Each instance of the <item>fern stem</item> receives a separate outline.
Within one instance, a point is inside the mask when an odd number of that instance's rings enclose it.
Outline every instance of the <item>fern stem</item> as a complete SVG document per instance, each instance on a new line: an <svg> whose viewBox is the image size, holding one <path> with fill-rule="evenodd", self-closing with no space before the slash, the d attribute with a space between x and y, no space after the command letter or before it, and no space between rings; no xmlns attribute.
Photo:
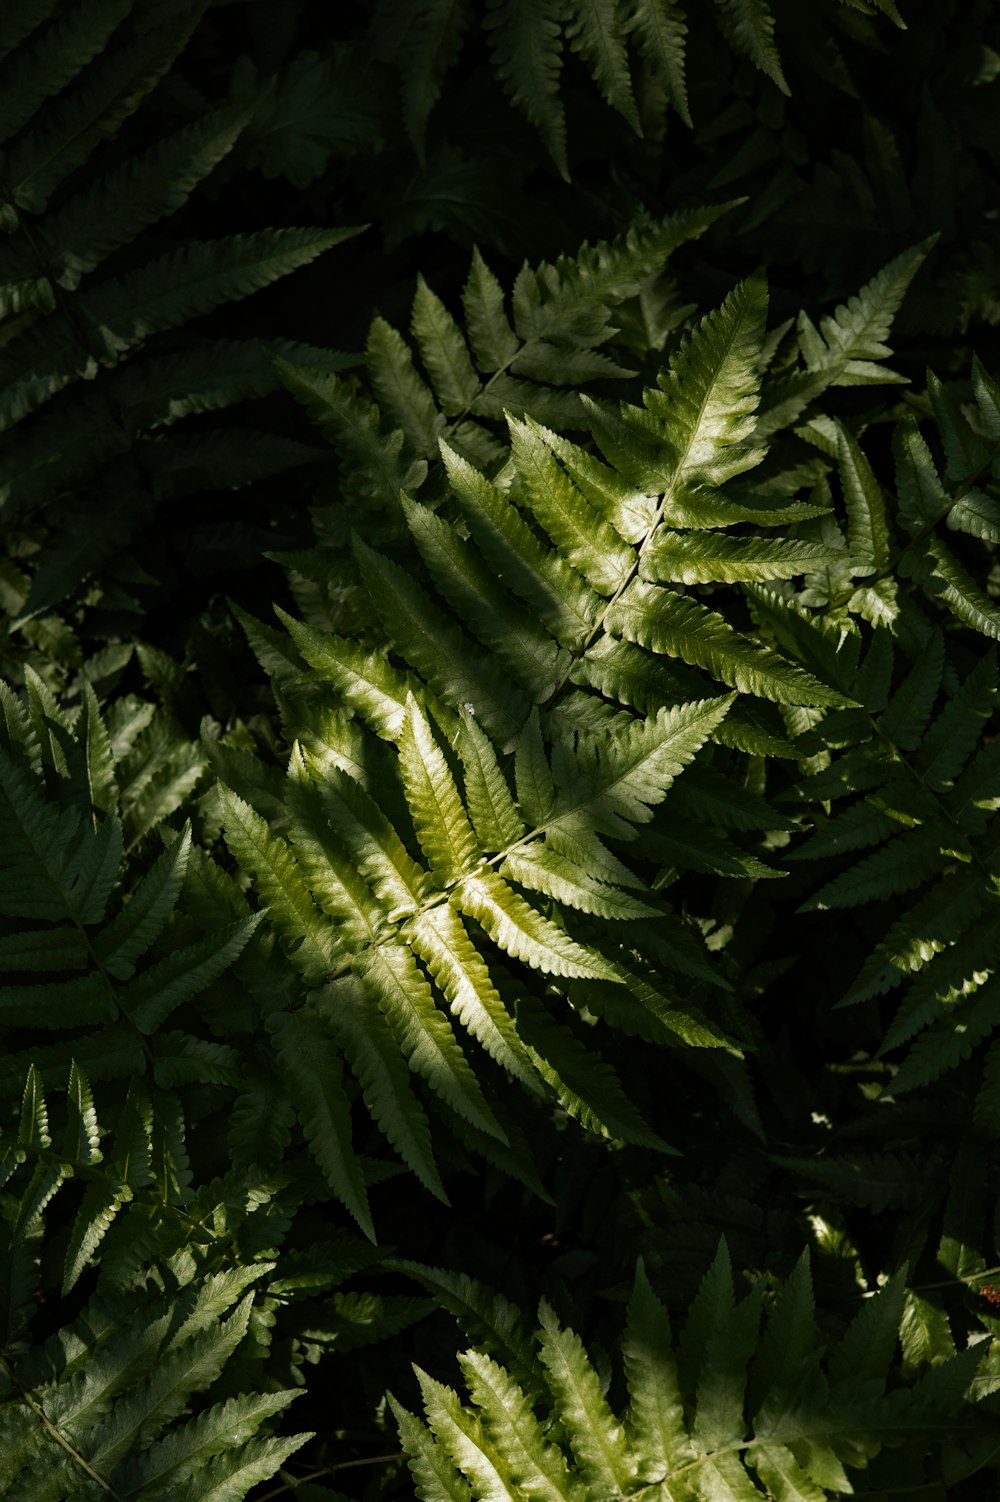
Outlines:
<svg viewBox="0 0 1000 1502"><path fill-rule="evenodd" d="M32 1392L20 1382L11 1363L4 1355L0 1353L0 1365L26 1405L30 1408L45 1429L60 1446L65 1449L73 1461L110 1497L122 1502L120 1495L88 1462L48 1417Z"/></svg>
<svg viewBox="0 0 1000 1502"><path fill-rule="evenodd" d="M315 1481L333 1473L348 1469L388 1463L394 1461L404 1461L408 1458L406 1452L395 1452L386 1454L333 1463L294 1479L294 1485L304 1485ZM292 1484L286 1483L267 1491L256 1502L268 1502L292 1490Z"/></svg>

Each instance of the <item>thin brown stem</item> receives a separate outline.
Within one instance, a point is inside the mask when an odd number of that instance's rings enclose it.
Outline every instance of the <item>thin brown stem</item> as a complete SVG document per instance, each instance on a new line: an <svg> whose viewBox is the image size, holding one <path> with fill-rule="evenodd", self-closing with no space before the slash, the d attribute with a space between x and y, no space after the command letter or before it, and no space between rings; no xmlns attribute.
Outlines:
<svg viewBox="0 0 1000 1502"><path fill-rule="evenodd" d="M395 1452L386 1454L333 1463L313 1471L304 1476L295 1478L295 1484L306 1484L343 1470L393 1462L407 1459L406 1452ZM259 1497L258 1502L269 1502L291 1490L289 1484L282 1484Z"/></svg>

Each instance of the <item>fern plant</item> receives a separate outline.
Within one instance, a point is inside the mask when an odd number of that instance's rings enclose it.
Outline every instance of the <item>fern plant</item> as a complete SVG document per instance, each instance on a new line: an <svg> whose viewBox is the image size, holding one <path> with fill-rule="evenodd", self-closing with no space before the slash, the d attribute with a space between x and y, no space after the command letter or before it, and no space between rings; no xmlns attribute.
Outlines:
<svg viewBox="0 0 1000 1502"><path fill-rule="evenodd" d="M322 1181L280 1162L293 1137L294 1109L256 1035L247 1000L257 988L265 1012L283 978L265 954L247 955L231 988L220 984L260 925L236 887L183 830L165 823L204 771L204 757L172 728L142 740L158 728L151 706L123 696L104 717L87 678L73 715L62 708L28 666L24 701L3 685L0 965L6 1101L20 1095L20 1109L0 1120L3 1303L0 1453L5 1494L25 1499L58 1498L95 1487L120 1495L201 1497L211 1487L240 1499L310 1437L277 1438L272 1423L302 1386L302 1368L328 1354L372 1345L424 1317L428 1300L356 1285L355 1275L380 1260L368 1243L317 1223L303 1206L323 1200ZM52 1094L65 1095L58 1130L52 1126ZM151 847L149 823L162 836L159 856ZM368 1163L364 1183L378 1181L378 1166ZM177 758L186 752L191 763L185 780ZM221 1380L216 1402L202 1399Z"/></svg>
<svg viewBox="0 0 1000 1502"><path fill-rule="evenodd" d="M645 63L679 117L691 125L685 59L689 22L687 8L677 0L572 0L571 4L526 4L521 0L496 0L482 17L495 71L515 105L540 132L562 176L569 177L565 109L560 86L565 55L578 55L601 96L640 134L642 130L633 79L636 62ZM400 68L405 123L418 154L423 152L427 122L449 72L459 58L464 38L475 16L471 6L451 0L381 0L373 24L374 45ZM766 0L716 0L712 15L728 44L743 53L785 93L789 92L774 37L775 21ZM870 16L880 11L899 26L905 24L893 0L841 0Z"/></svg>
<svg viewBox="0 0 1000 1502"><path fill-rule="evenodd" d="M942 476L913 413L907 414L894 434L895 498L891 504L856 440L842 428L835 436L848 518L849 542L867 561L855 588L839 577L818 581L810 596L834 621L858 612L869 624L864 658L853 681L867 711L835 759L822 750L794 797L828 804L810 839L793 853L802 860L835 859L839 869L804 904L819 911L889 901L898 910L843 999L847 1006L906 987L881 1045L885 1054L910 1045L888 1088L895 1094L934 1080L969 1056L976 1043L992 1031L994 865L995 758L990 727L997 705L995 651L988 644L1000 634L1000 617L984 578L994 538L997 387L978 365L973 374L974 405L964 409L942 383L930 375L926 403L936 421L946 467ZM992 1118L990 1071L977 1108L985 1120ZM832 732L818 724L812 735L818 749Z"/></svg>
<svg viewBox="0 0 1000 1502"><path fill-rule="evenodd" d="M8 1078L21 1074L32 1056L43 1073L80 1060L94 1079L151 1072L163 1087L184 1078L232 1076L236 1058L225 1046L162 1029L166 1020L201 992L237 958L260 920L254 915L237 918L149 960L173 917L192 854L190 831L178 836L138 880L125 864L125 830L142 837L151 822L173 811L202 774L203 762L195 748L174 742L160 771L142 755L142 729L152 721L152 707L121 698L109 725L101 717L93 689L86 679L75 726L28 667L27 708L5 685L0 688L5 723L0 758L3 780L2 965L10 981L2 989L3 1018L10 1042L4 1069ZM24 1056L13 1041L24 1028L49 1030L56 1039L42 1051L26 1039ZM119 787L119 777L132 771L131 786Z"/></svg>
<svg viewBox="0 0 1000 1502"><path fill-rule="evenodd" d="M166 1096L151 1100L132 1087L106 1152L89 1082L75 1063L70 1067L64 1138L54 1145L47 1104L37 1069L29 1069L17 1133L6 1143L0 1176L8 1187L2 1206L12 1242L5 1256L3 1352L0 1356L0 1469L5 1495L25 1501L83 1495L202 1497L214 1490L238 1499L273 1473L310 1436L254 1437L298 1395L292 1390L224 1397L191 1416L191 1397L209 1392L250 1333L255 1293L273 1264L261 1263L204 1273L186 1246L206 1239L185 1209L191 1177L183 1142L183 1129ZM171 1218L175 1256L157 1266L144 1265L134 1236L108 1246L105 1287L87 1301L74 1320L55 1331L44 1345L31 1341L44 1286L39 1251L44 1216L61 1188L75 1177L86 1183L65 1245L62 1292L68 1294L101 1246L123 1204L146 1201L147 1215Z"/></svg>
<svg viewBox="0 0 1000 1502"><path fill-rule="evenodd" d="M1000 396L988 337L975 361L956 331L994 309L997 40L986 0L926 17L886 1L570 0L560 3L387 0L368 10L162 0L12 0L0 22L0 608L0 1026L0 1492L21 1502L83 1498L392 1499L667 1497L811 1502L856 1493L979 1502L995 1473L1000 1266L995 907ZM384 232L316 261L366 220ZM893 320L936 236L932 273ZM459 1397L450 1313L464 1330Z"/></svg>
<svg viewBox="0 0 1000 1502"><path fill-rule="evenodd" d="M391 1400L419 1495L426 1502L444 1497L579 1498L657 1494L674 1498L821 1498L855 1493L851 1475L875 1462L883 1447L907 1444L908 1478L930 1474L919 1465L940 1432L956 1479L963 1470L963 1443L992 1428L991 1406L978 1413L969 1400L985 1397L993 1383L978 1376L987 1352L981 1343L956 1354L945 1321L933 1353L921 1351L905 1318L905 1285L898 1277L865 1302L839 1338L824 1337L818 1329L807 1255L775 1293L759 1282L738 1300L725 1244L703 1280L678 1340L639 1263L622 1344L624 1405L611 1406L602 1380L577 1336L543 1302L535 1341L516 1340L509 1309L504 1337L458 1356L470 1402L418 1369L425 1410L424 1421ZM909 1383L889 1383L890 1364L899 1335L912 1362Z"/></svg>
<svg viewBox="0 0 1000 1502"><path fill-rule="evenodd" d="M498 1067L607 1137L664 1149L579 1033L583 1015L668 1047L741 1050L745 1025L725 1000L730 987L689 918L661 895L682 869L751 878L781 875L729 834L792 827L739 778L743 756L794 756L795 716L851 705L823 664L817 674L758 642L692 592L701 584L785 579L850 560L841 542L776 539L768 529L822 517L825 506L783 498L802 482L796 471L753 489L744 476L766 458L755 434L773 430L828 385L897 378L878 366L889 321L920 253L901 258L817 332L802 323L807 370L783 372L760 404L766 291L759 280L743 284L679 346L642 408L586 403L585 414L601 457L536 422L508 414L509 456L491 479L442 440L447 492L397 500L421 573L355 539L353 551L362 600L353 608L354 636L286 619L289 638L247 620L250 639L276 684L292 755L284 793L253 765L230 763L243 790L223 793L222 825L306 989L302 1003L270 1022L307 1136L333 1190L369 1225L342 1104L338 1059L345 1058L380 1129L423 1183L441 1196L425 1108L409 1081L414 1071L432 1091L424 1099L493 1162L536 1184L490 1078ZM360 430L370 476L379 457L378 500L392 506L386 483L407 465L404 433L381 437L375 412ZM335 435L353 410L336 383L321 385L284 365L284 378ZM454 370L459 331L443 314L421 336L431 374ZM467 293L469 323L480 328L498 305L490 282ZM474 1068L454 1031L456 1022L493 1061ZM427 411L433 395L413 379L402 390ZM323 579L324 553L293 563ZM337 558L327 597L343 597Z"/></svg>
<svg viewBox="0 0 1000 1502"><path fill-rule="evenodd" d="M152 228L179 211L231 150L253 115L253 99L227 104L158 140L138 131L129 155L131 119L183 50L199 20L199 6L87 2L71 9L15 5L0 45L5 101L0 127L3 242L0 246L0 310L4 331L0 378L0 431L6 435L0 470L0 502L8 544L4 583L14 631L61 604L154 522L158 507L211 475L222 485L243 484L315 456L278 435L221 430L166 437L163 431L188 414L216 410L273 388L273 376L253 341L200 339L164 346L163 336L294 271L355 232L350 229L269 229L199 241ZM98 496L104 523L90 524Z"/></svg>

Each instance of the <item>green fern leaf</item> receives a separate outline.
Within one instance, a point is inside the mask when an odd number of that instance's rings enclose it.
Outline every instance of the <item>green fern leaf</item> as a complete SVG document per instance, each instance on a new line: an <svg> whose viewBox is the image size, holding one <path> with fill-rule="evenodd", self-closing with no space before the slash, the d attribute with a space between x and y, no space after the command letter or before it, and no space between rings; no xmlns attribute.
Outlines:
<svg viewBox="0 0 1000 1502"><path fill-rule="evenodd" d="M441 448L454 496L466 519L471 533L486 558L511 590L522 597L558 640L570 647L579 645L592 631L597 598L561 557L548 553L502 492L446 445Z"/></svg>
<svg viewBox="0 0 1000 1502"><path fill-rule="evenodd" d="M468 711L464 709L457 747L463 765L468 812L481 847L489 851L499 851L519 841L526 832L491 743Z"/></svg>
<svg viewBox="0 0 1000 1502"><path fill-rule="evenodd" d="M384 651L369 652L356 643L330 635L297 621L279 609L277 613L302 655L344 698L348 705L362 714L375 732L386 739L395 741L404 722L408 690L415 686L404 673L387 662Z"/></svg>
<svg viewBox="0 0 1000 1502"><path fill-rule="evenodd" d="M539 129L557 167L564 178L569 179L565 139L566 135L564 113L558 90L562 61L562 38L559 24L560 8L551 0L539 4L524 0L492 0L485 23L491 34L490 41L497 72L516 104Z"/></svg>
<svg viewBox="0 0 1000 1502"><path fill-rule="evenodd" d="M268 904L270 919L290 944L295 944L295 963L313 983L332 968L337 949L335 934L323 918L304 882L288 845L270 832L264 820L241 799L227 789L221 791L225 837L234 854L246 868L254 872L260 893Z"/></svg>
<svg viewBox="0 0 1000 1502"><path fill-rule="evenodd" d="M94 954L109 973L119 980L128 980L134 972L134 965L160 935L177 901L190 860L191 848L191 833L188 825L179 839L167 849L132 893L128 903L94 940Z"/></svg>
<svg viewBox="0 0 1000 1502"><path fill-rule="evenodd" d="M892 353L886 342L893 322L910 282L931 248L932 241L917 246L891 261L852 298L822 319L819 332L803 312L798 319L799 344L806 368L776 380L766 393L754 437L759 441L796 420L805 407L830 386L895 383L904 379L881 362Z"/></svg>
<svg viewBox="0 0 1000 1502"><path fill-rule="evenodd" d="M602 593L611 595L624 583L634 565L634 555L571 482L557 463L549 445L555 437L529 418L524 423L508 416L512 457L530 509L568 560Z"/></svg>
<svg viewBox="0 0 1000 1502"><path fill-rule="evenodd" d="M679 0L635 0L631 28L641 52L680 118L688 125L692 124L689 108L685 69L685 51L688 27Z"/></svg>
<svg viewBox="0 0 1000 1502"><path fill-rule="evenodd" d="M170 1495L176 1502L241 1502L258 1483L272 1479L291 1455L313 1436L307 1433L287 1438L250 1439L236 1453L219 1456L193 1474L184 1484Z"/></svg>
<svg viewBox="0 0 1000 1502"><path fill-rule="evenodd" d="M383 928L386 904L408 910L420 892L420 873L412 862L387 859L364 830L355 841L349 779L342 776L327 780L312 760L298 751L291 761L287 798L295 822L288 828L297 863L314 901L338 925L337 954L342 958L348 944L364 948ZM352 859L358 842L366 847L364 857ZM342 832L340 841L335 832L339 824ZM410 874L411 865L418 878L414 881ZM373 895L372 886L382 899Z"/></svg>
<svg viewBox="0 0 1000 1502"><path fill-rule="evenodd" d="M906 1058L893 1075L883 1093L894 1096L932 1082L970 1057L975 1047L994 1030L1000 1017L1000 989L986 984L961 1003L953 1003L949 1013L938 1017L913 1043Z"/></svg>
<svg viewBox="0 0 1000 1502"><path fill-rule="evenodd" d="M626 1494L634 1483L636 1467L621 1426L605 1402L598 1379L577 1336L571 1331L560 1328L552 1311L543 1304L540 1313L539 1355L568 1440L585 1482L589 1487L616 1495Z"/></svg>
<svg viewBox="0 0 1000 1502"><path fill-rule="evenodd" d="M473 1493L469 1484L458 1470L445 1450L421 1422L404 1408L389 1393L388 1400L407 1453L409 1466L420 1493L426 1502L472 1502Z"/></svg>
<svg viewBox="0 0 1000 1502"><path fill-rule="evenodd" d="M61 285L71 290L111 252L135 239L141 230L182 206L197 183L231 150L249 118L247 110L227 107L183 130L128 163L48 217L45 226L46 256Z"/></svg>
<svg viewBox="0 0 1000 1502"><path fill-rule="evenodd" d="M478 370L487 374L507 369L519 352L520 343L507 318L501 285L476 248L473 253L469 275L462 296L469 341Z"/></svg>
<svg viewBox="0 0 1000 1502"><path fill-rule="evenodd" d="M789 578L845 561L848 555L841 549L833 549L818 543L778 540L733 538L711 534L673 534L657 536L642 562L642 577L653 581L682 583L686 585L715 582L763 581Z"/></svg>
<svg viewBox="0 0 1000 1502"><path fill-rule="evenodd" d="M909 891L922 884L940 870L941 854L938 841L919 829L904 832L884 844L875 852L830 881L801 907L801 911L857 906Z"/></svg>
<svg viewBox="0 0 1000 1502"><path fill-rule="evenodd" d="M559 1026L541 1003L523 995L517 1000L516 1019L519 1034L530 1049L536 1069L552 1090L564 1110L591 1131L611 1140L634 1143L667 1154L676 1152L652 1131L626 1096L615 1073L567 1028Z"/></svg>
<svg viewBox="0 0 1000 1502"><path fill-rule="evenodd" d="M314 895L334 917L351 921L361 948L380 935L385 916L397 919L415 910L420 901L433 890L433 883L409 855L387 819L352 777L336 768L324 768L319 760L303 755L300 762L311 781L299 776L299 759L293 758L289 802L298 820L290 832L309 869ZM304 859L321 847L322 859ZM318 841L312 831L321 830ZM335 848L338 835L342 846Z"/></svg>
<svg viewBox="0 0 1000 1502"><path fill-rule="evenodd" d="M134 272L79 293L73 322L56 315L9 344L0 363L0 429L9 427L74 380L96 373L96 359L78 339L81 328L110 361L155 333L185 323L223 302L245 297L357 232L353 230L318 231L287 229L235 236L202 244L194 242Z"/></svg>
<svg viewBox="0 0 1000 1502"><path fill-rule="evenodd" d="M316 1007L339 1044L363 1090L365 1102L386 1138L421 1182L444 1204L448 1202L433 1155L428 1119L409 1082L409 1070L398 1049L393 1036L372 995L354 976L340 978L316 999Z"/></svg>
<svg viewBox="0 0 1000 1502"><path fill-rule="evenodd" d="M819 682L816 678L756 641L735 631L721 616L693 599L659 587L634 580L608 611L605 622L609 630L659 654L677 657L694 666L704 668L716 679L741 691L781 703L840 706L852 702Z"/></svg>
<svg viewBox="0 0 1000 1502"><path fill-rule="evenodd" d="M638 135L642 133L632 88L618 7L613 0L575 0L564 32L572 49L578 52L587 64L605 99L622 114Z"/></svg>
<svg viewBox="0 0 1000 1502"><path fill-rule="evenodd" d="M460 1117L503 1142L504 1134L483 1097L477 1081L445 1016L435 1005L433 994L408 948L395 942L374 947L358 961L363 983L371 989L388 1024L411 1065Z"/></svg>
<svg viewBox="0 0 1000 1502"><path fill-rule="evenodd" d="M361 1165L352 1147L349 1106L343 1087L341 1061L331 1039L315 1015L302 1011L294 1013L275 1013L268 1019L281 1067L307 1139L330 1188L350 1212L364 1234L374 1243L375 1237Z"/></svg>
<svg viewBox="0 0 1000 1502"><path fill-rule="evenodd" d="M140 1032L147 1035L156 1031L171 1012L198 994L236 961L264 915L257 913L209 935L204 939L175 951L131 982L121 991L120 1004Z"/></svg>
<svg viewBox="0 0 1000 1502"><path fill-rule="evenodd" d="M593 878L589 871L569 858L548 847L534 844L522 851L515 851L507 855L500 869L501 875L512 879L522 886L558 900L571 907L610 919L633 919L658 915L656 910L640 899Z"/></svg>
<svg viewBox="0 0 1000 1502"><path fill-rule="evenodd" d="M501 950L537 969L554 975L614 979L618 978L614 968L600 956L572 940L561 928L530 906L487 867L464 879L458 887L456 900L462 912L478 921Z"/></svg>
<svg viewBox="0 0 1000 1502"><path fill-rule="evenodd" d="M407 524L432 577L451 606L485 646L490 649L506 672L538 702L550 697L569 668L569 658L540 623L500 586L490 568L441 516L402 497Z"/></svg>
<svg viewBox="0 0 1000 1502"><path fill-rule="evenodd" d="M178 1486L204 1467L218 1454L246 1445L264 1421L281 1412L300 1394L294 1390L264 1395L240 1396L215 1405L152 1445L142 1455L118 1465L114 1473L114 1488L123 1499L138 1496L154 1498L167 1495L165 1488Z"/></svg>
<svg viewBox="0 0 1000 1502"><path fill-rule="evenodd" d="M761 1291L758 1287L741 1302L727 1310L725 1316L717 1321L708 1338L698 1384L696 1402L697 1412L691 1432L692 1441L705 1453L720 1450L743 1436L745 1426L744 1407L747 1364L755 1347L761 1310Z"/></svg>
<svg viewBox="0 0 1000 1502"><path fill-rule="evenodd" d="M415 10L403 11L406 21L404 46L406 51L403 85L404 114L408 132L419 157L423 162L426 126L431 111L440 96L444 76L457 58L470 17L464 0L433 0L433 4L425 1Z"/></svg>
<svg viewBox="0 0 1000 1502"><path fill-rule="evenodd" d="M942 599L959 620L980 634L993 639L1000 639L1000 612L991 599L975 582L951 551L936 538L924 539L922 546L923 558L917 575L928 590Z"/></svg>
<svg viewBox="0 0 1000 1502"><path fill-rule="evenodd" d="M449 906L440 906L414 916L408 923L412 945L448 1001L452 1012L495 1060L530 1089L538 1089L535 1072L486 967L456 912Z"/></svg>
<svg viewBox="0 0 1000 1502"><path fill-rule="evenodd" d="M905 1301L905 1270L894 1276L871 1298L863 1302L839 1344L831 1353L830 1364L831 1375L851 1385L860 1397L870 1401L883 1390L890 1361L896 1344Z"/></svg>
<svg viewBox="0 0 1000 1502"><path fill-rule="evenodd" d="M990 439L995 443L1000 440L1000 388L986 371L978 358L973 355L972 362L972 382L979 418Z"/></svg>
<svg viewBox="0 0 1000 1502"><path fill-rule="evenodd" d="M517 689L498 671L489 658L476 651L458 627L442 613L427 594L397 565L373 552L356 539L355 548L367 586L392 640L407 643L407 656L424 673L445 702L455 708L470 703L477 717L504 742L516 734L526 720L529 707Z"/></svg>
<svg viewBox="0 0 1000 1502"><path fill-rule="evenodd" d="M9 74L3 106L0 110L0 141L5 142L22 130L43 103L64 88L106 45L113 32L127 14L128 6L123 0L91 0L73 15L64 16L58 24L45 30L33 47L29 44L27 56L20 57Z"/></svg>
<svg viewBox="0 0 1000 1502"><path fill-rule="evenodd" d="M9 143L7 155L7 174L15 204L33 213L41 213L55 189L89 158L97 144L111 136L157 84L189 40L201 14L197 5L182 5L120 45L99 50L76 87L62 96L57 106L36 116L32 129Z"/></svg>
<svg viewBox="0 0 1000 1502"><path fill-rule="evenodd" d="M884 499L870 467L855 439L842 425L838 430L839 464L848 517L848 546L853 557L865 566L863 570L859 567L858 572L882 572L889 565L889 538Z"/></svg>
<svg viewBox="0 0 1000 1502"><path fill-rule="evenodd" d="M973 430L955 399L934 373L927 371L927 390L944 447L949 478L960 486L976 476L989 464L992 446Z"/></svg>
<svg viewBox="0 0 1000 1502"><path fill-rule="evenodd" d="M630 718L620 725L611 746L605 737L579 738L575 755L563 749L555 774L559 797L557 808L567 807L574 817L585 809L592 827L604 834L626 839L633 838L633 824L648 822L652 808L659 804L676 778L724 718L736 696L732 695L680 705L641 722ZM557 826L563 814L558 812L551 823Z"/></svg>
<svg viewBox="0 0 1000 1502"><path fill-rule="evenodd" d="M441 301L420 276L412 312L412 332L417 342L423 362L430 376L438 402L445 413L451 415L462 413L474 404L481 388L468 348L460 329Z"/></svg>
<svg viewBox="0 0 1000 1502"><path fill-rule="evenodd" d="M733 290L719 309L707 316L673 356L667 371L658 376L658 389L643 393L647 412L623 406L621 432L603 414L591 406L593 433L607 457L636 487L664 491L663 513L669 520L671 500L693 487L715 487L760 462L763 451L748 445L759 392L758 368L766 307L766 285L752 278ZM618 521L618 530L631 542L639 542L643 534Z"/></svg>
<svg viewBox="0 0 1000 1502"><path fill-rule="evenodd" d="M766 73L786 96L790 94L773 40L774 20L766 0L715 0L724 13L736 43L762 71Z"/></svg>
<svg viewBox="0 0 1000 1502"><path fill-rule="evenodd" d="M366 359L375 395L383 411L396 423L410 445L423 460L436 454L438 439L445 426L444 417L438 410L433 394L416 372L411 352L399 333L381 318L376 318L371 325L366 346ZM408 481L400 479L399 489L407 488Z"/></svg>
<svg viewBox="0 0 1000 1502"><path fill-rule="evenodd" d="M413 817L418 839L432 870L443 884L457 882L475 865L480 855L473 829L465 813L457 787L428 722L411 695L406 719L399 745L401 772L408 805Z"/></svg>
<svg viewBox="0 0 1000 1502"><path fill-rule="evenodd" d="M630 1445L640 1460L639 1479L647 1483L655 1483L694 1458L684 1419L684 1409L671 1347L668 1315L651 1289L641 1259L637 1266L633 1291L629 1306L628 1327L622 1349L629 1396L629 1405L626 1422Z"/></svg>
<svg viewBox="0 0 1000 1502"><path fill-rule="evenodd" d="M584 1483L572 1475L562 1452L548 1441L523 1392L504 1369L484 1354L469 1351L458 1358L470 1393L483 1416L484 1426L497 1453L504 1456L504 1472L510 1496L522 1489L542 1502L574 1502L586 1495Z"/></svg>

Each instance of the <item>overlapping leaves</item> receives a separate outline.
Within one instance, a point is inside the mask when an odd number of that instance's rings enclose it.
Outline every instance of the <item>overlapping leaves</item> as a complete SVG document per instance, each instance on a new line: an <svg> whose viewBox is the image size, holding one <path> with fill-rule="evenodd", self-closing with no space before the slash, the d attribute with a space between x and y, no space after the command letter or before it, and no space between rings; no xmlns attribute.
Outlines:
<svg viewBox="0 0 1000 1502"><path fill-rule="evenodd" d="M782 706L810 712L851 707L822 651L814 671L755 638L731 618L758 583L851 564L843 542L775 539L763 530L822 518L825 506L784 497L785 478L761 482L766 501L746 478L767 456L756 440L766 301L764 283L752 278L683 340L642 406L588 403L590 446L568 441L530 416L507 416L509 459L492 477L440 436L447 488L427 487L404 427L388 439L377 420L350 422L338 387L282 365L283 378L336 441L348 425L353 455L359 431L380 502L404 521L419 568L354 538L353 636L283 617L291 642L255 621L245 625L266 669L277 673L287 736L296 742L282 808L234 790L225 794L225 833L307 989L305 1003L271 1025L308 1136L329 1183L368 1227L361 1172L353 1158L341 1059L346 1060L382 1130L421 1180L440 1195L425 1104L462 1123L469 1142L531 1183L490 1082L492 1068L465 1055L463 1031L502 1069L608 1136L657 1146L608 1068L580 1047L578 1007L660 1044L735 1047L727 1029L710 1019L726 984L693 927L657 893L682 868L753 877L780 874L730 836L733 828L782 830L788 821L737 788L718 797L741 753L791 755ZM917 255L830 320L830 329L891 318L895 288L916 268ZM420 347L441 399L462 336L443 310ZM470 329L504 315L485 283L466 293ZM393 400L433 412L433 399L412 371ZM739 584L728 609L693 592L701 582ZM289 562L322 581L325 552ZM525 984L532 970L548 982L545 1002ZM697 808L711 809L716 828L697 829ZM589 291L602 327L607 315L595 285ZM330 586L344 577L341 557L332 557Z"/></svg>
<svg viewBox="0 0 1000 1502"><path fill-rule="evenodd" d="M491 1329L491 1344L458 1356L470 1398L466 1400L417 1368L426 1414L422 1421L393 1399L393 1408L420 1498L581 1499L631 1495L655 1487L668 1496L704 1500L723 1496L751 1502L765 1496L810 1500L854 1494L850 1473L867 1467L884 1447L907 1442L911 1467L933 1445L935 1426L946 1424L960 1474L960 1438L989 1428L991 1420L963 1400L986 1353L982 1344L956 1354L945 1329L945 1353L925 1351L912 1365L910 1386L890 1384L891 1365L905 1308L906 1288L899 1276L864 1303L838 1340L823 1339L818 1326L807 1254L775 1296L768 1300L762 1283L738 1300L724 1244L699 1289L679 1338L673 1337L666 1311L638 1267L622 1347L627 1406L614 1407L580 1340L543 1302L534 1348L514 1339L516 1331ZM444 1303L456 1303L446 1275L416 1267L415 1274L433 1288L444 1282Z"/></svg>

